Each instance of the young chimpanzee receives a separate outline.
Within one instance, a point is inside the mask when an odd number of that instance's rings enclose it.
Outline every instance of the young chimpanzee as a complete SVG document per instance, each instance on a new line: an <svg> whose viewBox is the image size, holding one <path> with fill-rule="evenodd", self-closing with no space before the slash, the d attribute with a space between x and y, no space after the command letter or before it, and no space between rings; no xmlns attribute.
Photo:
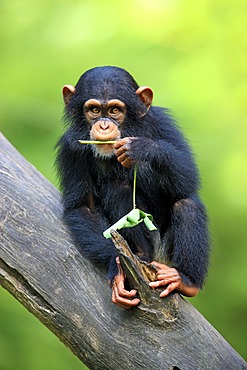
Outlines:
<svg viewBox="0 0 247 370"><path fill-rule="evenodd" d="M174 290L188 296L195 296L203 284L207 271L209 256L209 242L205 209L197 193L199 184L197 170L188 146L166 109L151 106L153 93L149 87L139 87L130 74L121 68L113 67L96 67L84 73L75 87L68 85L64 86L63 91L65 106L65 117L69 127L58 143L58 154L57 161L63 195L65 219L75 240L85 255L97 263L104 264L108 269L108 278L112 288L112 301L121 307L128 308L140 304L135 290L128 291L124 284L125 277L121 268L115 247L111 239L104 239L102 232L132 210L133 166L138 163L136 191L136 203L138 208L152 214L162 240L163 256L159 262L153 260L153 249L151 233L143 223L131 229L122 229L121 233L134 253L142 259L152 263L158 268L157 281L150 283L151 288L165 287L160 296L164 297ZM105 144L81 145L77 140L118 141L114 144Z"/></svg>

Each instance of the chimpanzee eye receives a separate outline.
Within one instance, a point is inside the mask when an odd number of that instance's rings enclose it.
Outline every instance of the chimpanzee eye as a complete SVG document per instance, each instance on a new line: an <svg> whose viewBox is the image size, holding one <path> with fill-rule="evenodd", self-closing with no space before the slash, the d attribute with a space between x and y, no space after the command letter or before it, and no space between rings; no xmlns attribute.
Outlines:
<svg viewBox="0 0 247 370"><path fill-rule="evenodd" d="M90 110L93 114L99 114L100 113L100 109L98 107L94 106L95 107L91 107Z"/></svg>
<svg viewBox="0 0 247 370"><path fill-rule="evenodd" d="M119 109L118 107L113 107L112 109L111 107L110 113L113 114L118 114L120 110Z"/></svg>

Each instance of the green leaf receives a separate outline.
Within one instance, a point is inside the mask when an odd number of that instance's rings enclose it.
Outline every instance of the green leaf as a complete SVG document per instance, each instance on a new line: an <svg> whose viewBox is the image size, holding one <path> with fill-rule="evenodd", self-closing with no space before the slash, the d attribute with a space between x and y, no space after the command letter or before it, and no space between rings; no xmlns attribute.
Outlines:
<svg viewBox="0 0 247 370"><path fill-rule="evenodd" d="M140 210L141 216L146 226L150 231L157 230L157 229L153 223L152 220L153 222L153 216L150 214L145 213L144 211Z"/></svg>
<svg viewBox="0 0 247 370"><path fill-rule="evenodd" d="M153 218L151 214L148 214L143 211L139 209L136 208L131 210L128 214L122 217L121 219L104 231L103 236L106 238L111 238L111 236L110 232L112 229L117 230L119 230L123 228L130 228L135 226L141 223L142 222L144 222L147 228L151 231L155 230L157 229L153 223Z"/></svg>

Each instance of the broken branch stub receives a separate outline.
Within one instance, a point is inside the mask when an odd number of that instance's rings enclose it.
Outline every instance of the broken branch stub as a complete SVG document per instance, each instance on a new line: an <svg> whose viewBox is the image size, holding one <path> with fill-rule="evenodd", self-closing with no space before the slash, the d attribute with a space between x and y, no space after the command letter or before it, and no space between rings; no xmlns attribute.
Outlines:
<svg viewBox="0 0 247 370"><path fill-rule="evenodd" d="M137 290L141 302L138 308L143 311L157 316L159 324L165 321L170 322L176 320L178 316L178 293L173 293L164 298L160 298L160 292L164 289L151 289L148 284L152 281L156 281L156 275L157 269L152 265L139 259L139 257L133 254L126 240L115 230L111 230L111 234L113 242L119 253L120 262L131 288Z"/></svg>

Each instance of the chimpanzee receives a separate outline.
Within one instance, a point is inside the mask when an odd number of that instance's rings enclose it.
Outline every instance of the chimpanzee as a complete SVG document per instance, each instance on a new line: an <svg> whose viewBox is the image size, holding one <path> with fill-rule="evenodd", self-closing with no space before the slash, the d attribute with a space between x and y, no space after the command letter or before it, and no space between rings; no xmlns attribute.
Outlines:
<svg viewBox="0 0 247 370"><path fill-rule="evenodd" d="M76 243L81 249L83 254L95 262L107 266L109 283L112 287L112 301L121 307L127 309L137 305L140 301L135 290L128 290L125 285L125 277L120 265L117 251L111 239L105 239L101 233L132 209L132 196L134 164L138 164L136 191L136 199L137 207L153 215L155 224L160 233L163 253L162 260L153 261L153 248L151 233L143 223L131 229L122 229L121 233L134 253L157 267L157 281L150 283L150 288L165 287L160 296L164 297L175 290L186 296L195 296L203 285L207 271L209 258L209 240L205 208L198 195L199 180L197 170L189 146L166 109L152 106L153 91L148 87L139 87L131 75L123 69L111 66L93 68L82 75L75 87L68 85L64 85L63 92L65 107L65 119L68 126L67 130L58 143L57 163L63 194L64 216ZM109 141L116 141L116 143L81 145L78 140Z"/></svg>

